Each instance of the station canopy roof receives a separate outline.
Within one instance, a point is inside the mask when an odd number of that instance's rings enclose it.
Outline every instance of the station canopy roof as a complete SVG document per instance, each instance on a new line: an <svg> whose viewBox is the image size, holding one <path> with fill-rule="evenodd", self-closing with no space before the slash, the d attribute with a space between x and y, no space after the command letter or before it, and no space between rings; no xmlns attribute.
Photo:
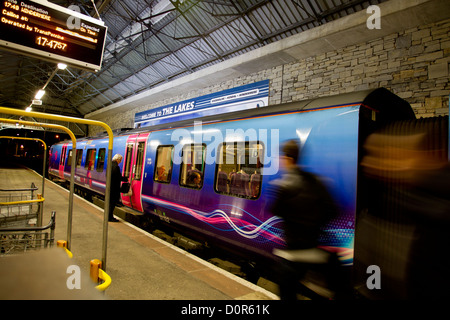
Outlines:
<svg viewBox="0 0 450 320"><path fill-rule="evenodd" d="M149 89L288 37L361 10L387 0L207 0L203 1L191 0L99 0L95 2L98 13L108 29L101 71L91 72L72 67L57 71L47 86L42 105L33 105L33 111L76 117L82 117ZM57 66L53 63L0 49L0 105L4 107L23 109L30 105L37 91L46 83ZM51 0L56 4L66 7L77 5L83 14L97 17L92 0Z"/></svg>

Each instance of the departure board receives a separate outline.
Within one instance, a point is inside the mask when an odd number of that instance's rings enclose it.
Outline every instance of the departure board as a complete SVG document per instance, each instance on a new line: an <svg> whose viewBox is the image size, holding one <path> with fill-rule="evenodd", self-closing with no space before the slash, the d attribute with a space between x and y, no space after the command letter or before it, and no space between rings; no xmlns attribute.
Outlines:
<svg viewBox="0 0 450 320"><path fill-rule="evenodd" d="M5 49L51 61L63 63L92 71L98 71L101 67L107 28L103 22L75 11L41 0L1 0L0 27L0 47Z"/></svg>

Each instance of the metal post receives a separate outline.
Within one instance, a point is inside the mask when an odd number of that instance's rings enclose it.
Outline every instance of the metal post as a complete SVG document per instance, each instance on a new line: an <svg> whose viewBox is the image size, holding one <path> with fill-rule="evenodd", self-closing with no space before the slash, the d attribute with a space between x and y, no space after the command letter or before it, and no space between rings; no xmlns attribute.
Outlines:
<svg viewBox="0 0 450 320"><path fill-rule="evenodd" d="M32 182L30 187L31 195L30 200L34 198L34 191L35 187L37 190L37 188L34 183L35 182ZM7 138L12 138L10 137L4 137ZM22 198L21 196L21 200L23 200Z"/></svg>
<svg viewBox="0 0 450 320"><path fill-rule="evenodd" d="M108 225L110 205L110 198L111 180L112 154L113 150L111 145L108 150L107 160L106 181L105 197L104 212L103 230L102 251L102 269L106 271L106 265L107 247L108 229Z"/></svg>
<svg viewBox="0 0 450 320"><path fill-rule="evenodd" d="M44 143L44 150L43 167L42 186L42 192L41 190L42 197L46 198L45 197L44 193L45 185L45 173L47 157L47 148L45 142ZM42 226L43 218L44 207L44 203L42 203L40 210L40 220L38 226Z"/></svg>
<svg viewBox="0 0 450 320"><path fill-rule="evenodd" d="M52 222L50 234L50 247L53 247L55 235L56 223L56 211L52 211L52 215L51 218Z"/></svg>
<svg viewBox="0 0 450 320"><path fill-rule="evenodd" d="M72 226L73 206L74 184L74 180L76 161L76 140L73 140L72 145L72 149L71 170L70 180L69 193L69 205L68 216L67 237L67 242L68 240L67 248L70 252L71 248L71 244Z"/></svg>

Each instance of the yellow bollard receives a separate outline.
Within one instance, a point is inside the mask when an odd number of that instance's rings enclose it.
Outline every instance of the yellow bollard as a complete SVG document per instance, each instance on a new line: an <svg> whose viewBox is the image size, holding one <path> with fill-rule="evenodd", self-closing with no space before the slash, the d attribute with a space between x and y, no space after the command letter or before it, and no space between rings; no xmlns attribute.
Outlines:
<svg viewBox="0 0 450 320"><path fill-rule="evenodd" d="M63 240L58 240L57 243L57 247L63 248L67 248L67 241Z"/></svg>
<svg viewBox="0 0 450 320"><path fill-rule="evenodd" d="M98 283L99 281L99 269L101 269L101 261L98 259L94 259L90 261L90 276L91 280L95 283Z"/></svg>
<svg viewBox="0 0 450 320"><path fill-rule="evenodd" d="M110 276L105 272L101 269L99 269L99 278L104 281L103 283L97 286L96 287L97 290L102 291L106 290L111 284L112 281Z"/></svg>
<svg viewBox="0 0 450 320"><path fill-rule="evenodd" d="M100 284L95 287L97 290L102 291L106 290L111 284L112 281L110 276L105 272L101 269L102 265L102 262L98 259L94 259L90 261L90 276L91 280L95 283L99 283L103 281L104 282Z"/></svg>
<svg viewBox="0 0 450 320"><path fill-rule="evenodd" d="M58 240L57 243L57 247L63 248L69 257L70 258L74 257L73 256L73 254L67 249L68 245L66 240Z"/></svg>

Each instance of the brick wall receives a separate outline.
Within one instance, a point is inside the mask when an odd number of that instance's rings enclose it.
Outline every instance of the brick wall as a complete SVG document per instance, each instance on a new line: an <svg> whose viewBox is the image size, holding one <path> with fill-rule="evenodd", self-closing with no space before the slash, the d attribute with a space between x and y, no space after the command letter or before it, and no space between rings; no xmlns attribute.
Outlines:
<svg viewBox="0 0 450 320"><path fill-rule="evenodd" d="M115 116L102 119L114 129L121 127L132 127L135 113L191 98L266 79L270 79L269 105L276 104L374 88L385 87L406 100L411 104L418 118L447 115L449 110L450 19L410 29L368 42L354 45L255 73L184 94L175 96L127 111L119 117Z"/></svg>

